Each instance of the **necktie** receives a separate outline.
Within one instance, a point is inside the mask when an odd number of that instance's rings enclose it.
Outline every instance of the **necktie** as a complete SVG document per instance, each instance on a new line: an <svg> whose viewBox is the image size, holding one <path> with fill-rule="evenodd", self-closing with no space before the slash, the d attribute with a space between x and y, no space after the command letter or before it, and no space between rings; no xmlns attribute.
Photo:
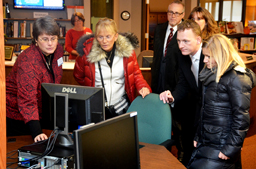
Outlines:
<svg viewBox="0 0 256 169"><path fill-rule="evenodd" d="M198 59L192 59L191 71L193 72L196 82L196 83L198 87L198 67L197 69L198 65L197 67L198 63L197 65Z"/></svg>
<svg viewBox="0 0 256 169"><path fill-rule="evenodd" d="M165 48L165 51L164 56L166 56L167 50L167 48L173 36L173 28L170 28L170 34L169 34Z"/></svg>

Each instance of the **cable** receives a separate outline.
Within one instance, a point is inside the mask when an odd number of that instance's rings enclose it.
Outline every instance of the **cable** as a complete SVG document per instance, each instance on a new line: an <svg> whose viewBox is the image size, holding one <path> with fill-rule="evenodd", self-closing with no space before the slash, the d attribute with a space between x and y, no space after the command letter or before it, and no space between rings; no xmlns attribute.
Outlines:
<svg viewBox="0 0 256 169"><path fill-rule="evenodd" d="M40 164L35 164L31 166L27 169L33 169L35 167L40 167Z"/></svg>
<svg viewBox="0 0 256 169"><path fill-rule="evenodd" d="M56 141L58 137L59 133L61 133L61 130L57 129L54 129L48 139L28 145L22 147L26 147L35 145L39 145L45 143L47 141L47 144L44 152L40 155L27 160L14 162L6 163L10 165L6 166L8 167L14 164L21 162L30 162L35 161L35 162L44 157L50 154L54 148ZM60 159L57 159L52 165L44 167L46 169L58 164L60 161ZM8 157L10 160L11 158L9 157L11 157L17 153L19 152L16 150L14 150L12 151L7 153L8 154L15 152ZM29 169L37 168L38 166L38 164L37 164L30 166Z"/></svg>
<svg viewBox="0 0 256 169"><path fill-rule="evenodd" d="M59 159L55 160L55 161L52 165L48 166L46 166L42 169L46 169L58 164L60 161L60 159Z"/></svg>
<svg viewBox="0 0 256 169"><path fill-rule="evenodd" d="M50 154L54 147L56 140L58 136L61 131L58 129L54 129L51 134L47 140L39 141L41 142L36 142L32 144L24 146L22 147L27 147L35 145L39 145L45 143L47 141L48 141L46 147L45 151L42 154L42 155L37 156L27 160L14 162L6 163L10 165L7 165L7 167L8 167L14 164L21 162L27 162L36 161L49 154ZM9 154L13 152L14 151L18 151L17 150L13 150L13 151L7 153ZM10 157L17 153L18 152L16 152L10 156Z"/></svg>
<svg viewBox="0 0 256 169"><path fill-rule="evenodd" d="M19 152L17 150L15 150L16 152L13 153L14 153L7 157L7 159L14 159L14 158L9 158L13 156ZM8 154L10 154L9 152ZM13 152L13 151L12 152ZM15 159L16 159L16 158Z"/></svg>

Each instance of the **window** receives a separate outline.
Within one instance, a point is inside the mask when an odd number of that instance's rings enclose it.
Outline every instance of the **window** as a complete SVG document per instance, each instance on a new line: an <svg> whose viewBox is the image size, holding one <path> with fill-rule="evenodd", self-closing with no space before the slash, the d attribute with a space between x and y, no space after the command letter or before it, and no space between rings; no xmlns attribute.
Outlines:
<svg viewBox="0 0 256 169"><path fill-rule="evenodd" d="M243 21L243 17L242 19L243 13L243 1L246 1L244 0L200 0L199 6L201 6L208 10L213 16L216 21Z"/></svg>

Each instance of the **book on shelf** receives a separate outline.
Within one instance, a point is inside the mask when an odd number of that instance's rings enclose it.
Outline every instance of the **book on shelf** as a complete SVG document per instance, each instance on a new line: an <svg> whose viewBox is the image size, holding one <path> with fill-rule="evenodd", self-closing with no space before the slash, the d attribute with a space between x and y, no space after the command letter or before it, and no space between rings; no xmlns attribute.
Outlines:
<svg viewBox="0 0 256 169"><path fill-rule="evenodd" d="M4 34L7 35L7 22L4 22Z"/></svg>
<svg viewBox="0 0 256 169"><path fill-rule="evenodd" d="M240 33L244 33L243 28L244 30L243 26L243 23L241 22L226 22L227 34L233 34Z"/></svg>
<svg viewBox="0 0 256 169"><path fill-rule="evenodd" d="M33 38L33 23L30 23L30 37Z"/></svg>
<svg viewBox="0 0 256 169"><path fill-rule="evenodd" d="M227 33L226 25L226 21L219 21L218 26L220 30L220 33L225 34Z"/></svg>
<svg viewBox="0 0 256 169"><path fill-rule="evenodd" d="M256 33L256 20L250 20L252 21L248 21L248 26L250 30L250 33Z"/></svg>
<svg viewBox="0 0 256 169"><path fill-rule="evenodd" d="M240 44L240 50L254 50L255 49L254 42L254 40L255 42L254 37L241 37Z"/></svg>
<svg viewBox="0 0 256 169"><path fill-rule="evenodd" d="M231 42L237 51L239 48L239 42L238 38L230 38Z"/></svg>
<svg viewBox="0 0 256 169"><path fill-rule="evenodd" d="M20 35L21 38L25 38L26 36L26 21L25 21L21 23L20 28L21 28Z"/></svg>
<svg viewBox="0 0 256 169"><path fill-rule="evenodd" d="M7 22L6 29L6 33L7 37L13 37L13 22Z"/></svg>
<svg viewBox="0 0 256 169"><path fill-rule="evenodd" d="M14 21L13 24L14 27L13 32L13 36L14 38L18 38L19 34L19 22L18 21Z"/></svg>

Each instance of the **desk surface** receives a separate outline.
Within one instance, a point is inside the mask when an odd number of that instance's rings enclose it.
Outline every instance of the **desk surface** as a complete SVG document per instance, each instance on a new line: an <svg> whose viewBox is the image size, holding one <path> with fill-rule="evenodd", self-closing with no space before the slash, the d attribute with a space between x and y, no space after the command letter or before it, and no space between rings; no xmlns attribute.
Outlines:
<svg viewBox="0 0 256 169"><path fill-rule="evenodd" d="M140 155L141 169L163 169L170 168L171 165L173 167L171 168L180 169L185 169L185 167L168 151L165 147L158 145L144 143L140 143L141 145L145 145L144 147L140 148ZM33 143L32 137L30 136L17 136L15 137L7 137L10 138L16 138L16 142L7 143L7 153L13 151L11 150L16 150L25 145L28 145ZM7 162L14 162L14 160L8 159ZM16 153L12 158L18 157ZM13 168L18 165L14 165L9 167ZM7 157L11 155L9 154L8 153Z"/></svg>

